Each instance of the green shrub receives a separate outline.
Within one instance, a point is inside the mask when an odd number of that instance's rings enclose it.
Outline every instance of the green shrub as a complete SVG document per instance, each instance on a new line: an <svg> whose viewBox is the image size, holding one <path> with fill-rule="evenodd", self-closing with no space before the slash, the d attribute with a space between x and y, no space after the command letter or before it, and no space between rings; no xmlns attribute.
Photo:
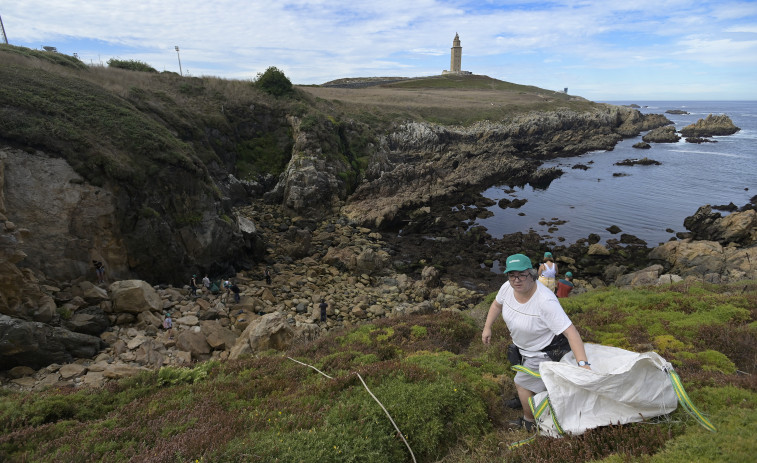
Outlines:
<svg viewBox="0 0 757 463"><path fill-rule="evenodd" d="M218 364L215 362L206 362L191 368L161 367L158 373L158 384L162 386L170 385L172 386L180 384L194 384L205 379L208 375L209 371Z"/></svg>
<svg viewBox="0 0 757 463"><path fill-rule="evenodd" d="M157 73L156 69L155 69L148 64L141 61L135 60L123 60L112 58L107 61L108 67L123 69L133 71Z"/></svg>
<svg viewBox="0 0 757 463"><path fill-rule="evenodd" d="M254 82L255 86L268 93L277 97L278 97L293 93L293 87L291 82L282 71L272 65L264 72L258 74Z"/></svg>

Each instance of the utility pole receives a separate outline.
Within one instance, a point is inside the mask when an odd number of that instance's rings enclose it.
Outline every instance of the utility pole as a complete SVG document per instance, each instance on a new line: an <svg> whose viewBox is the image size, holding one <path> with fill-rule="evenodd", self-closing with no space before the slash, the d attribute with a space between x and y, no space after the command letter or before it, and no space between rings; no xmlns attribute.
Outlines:
<svg viewBox="0 0 757 463"><path fill-rule="evenodd" d="M177 56L180 69L180 75L183 76L183 75L180 58L179 50L179 46L175 46L175 49L177 53Z"/></svg>
<svg viewBox="0 0 757 463"><path fill-rule="evenodd" d="M6 34L2 20L1 15L0 18L0 30L2 30L2 36L3 42L4 44L8 44L8 42Z"/></svg>

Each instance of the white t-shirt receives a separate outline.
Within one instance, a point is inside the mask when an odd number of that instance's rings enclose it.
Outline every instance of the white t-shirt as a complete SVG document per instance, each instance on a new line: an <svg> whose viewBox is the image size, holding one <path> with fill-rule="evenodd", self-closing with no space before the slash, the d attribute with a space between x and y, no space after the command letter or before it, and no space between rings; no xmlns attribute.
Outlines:
<svg viewBox="0 0 757 463"><path fill-rule="evenodd" d="M507 325L514 343L519 347L522 354L527 357L533 357L542 355L541 350L549 344L555 336L565 331L572 323L560 304L554 293L542 283L535 281L537 289L526 304L519 303L515 298L513 289L508 281L502 285L496 297L496 301L502 305L502 316Z"/></svg>
<svg viewBox="0 0 757 463"><path fill-rule="evenodd" d="M541 274L541 276L548 278L555 278L556 276L556 263L544 262L545 269Z"/></svg>

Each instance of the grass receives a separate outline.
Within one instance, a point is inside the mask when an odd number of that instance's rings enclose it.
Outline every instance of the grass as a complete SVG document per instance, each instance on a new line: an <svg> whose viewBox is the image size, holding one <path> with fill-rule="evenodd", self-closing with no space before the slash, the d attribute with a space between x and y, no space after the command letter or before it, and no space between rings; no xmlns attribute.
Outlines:
<svg viewBox="0 0 757 463"><path fill-rule="evenodd" d="M653 343L664 341L665 357L674 360L691 399L719 430L713 434L703 429L681 410L652 422L599 428L578 436L555 439L539 437L537 443L510 450L506 446L528 436L519 431L508 431L502 424L518 413L504 409L502 401L514 392L504 349L509 341L503 322L495 323L492 347L481 345L479 322L492 294L469 315L447 312L425 316L384 319L349 330L333 332L313 342L292 348L287 355L329 374L332 380L273 351L235 361L203 363L190 368L144 373L99 391L64 389L33 393L0 392L0 460L32 462L57 461L234 462L238 461L361 462L411 461L409 452L384 413L356 377L358 372L395 421L419 461L454 463L502 461L523 462L585 462L748 461L757 449L753 436L757 421L757 386L754 357L757 352L756 282L734 285L683 285L635 290L606 289L565 299L565 306L588 343L607 337L617 344L657 350ZM644 323L655 318L675 321L682 312L694 318L699 325L695 330L672 323ZM734 329L740 339L737 344L725 342ZM722 367L727 362L743 371Z"/></svg>
<svg viewBox="0 0 757 463"><path fill-rule="evenodd" d="M425 78L409 79L397 82L355 89L345 88L303 86L298 88L315 98L313 102L320 110L357 119L372 126L385 128L398 121L411 120L423 120L441 124L468 125L481 120L505 121L519 115L534 111L553 111L561 108L579 111L589 111L597 105L581 98L543 89L501 81L484 76L436 76Z"/></svg>

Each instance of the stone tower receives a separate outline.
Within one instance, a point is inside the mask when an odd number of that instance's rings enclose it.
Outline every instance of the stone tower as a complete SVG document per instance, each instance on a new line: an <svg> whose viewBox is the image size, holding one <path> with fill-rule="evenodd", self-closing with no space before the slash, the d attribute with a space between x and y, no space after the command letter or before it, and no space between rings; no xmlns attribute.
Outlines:
<svg viewBox="0 0 757 463"><path fill-rule="evenodd" d="M461 72L461 65L462 49L459 37L457 32L453 40L453 45L451 48L451 53L450 72Z"/></svg>

